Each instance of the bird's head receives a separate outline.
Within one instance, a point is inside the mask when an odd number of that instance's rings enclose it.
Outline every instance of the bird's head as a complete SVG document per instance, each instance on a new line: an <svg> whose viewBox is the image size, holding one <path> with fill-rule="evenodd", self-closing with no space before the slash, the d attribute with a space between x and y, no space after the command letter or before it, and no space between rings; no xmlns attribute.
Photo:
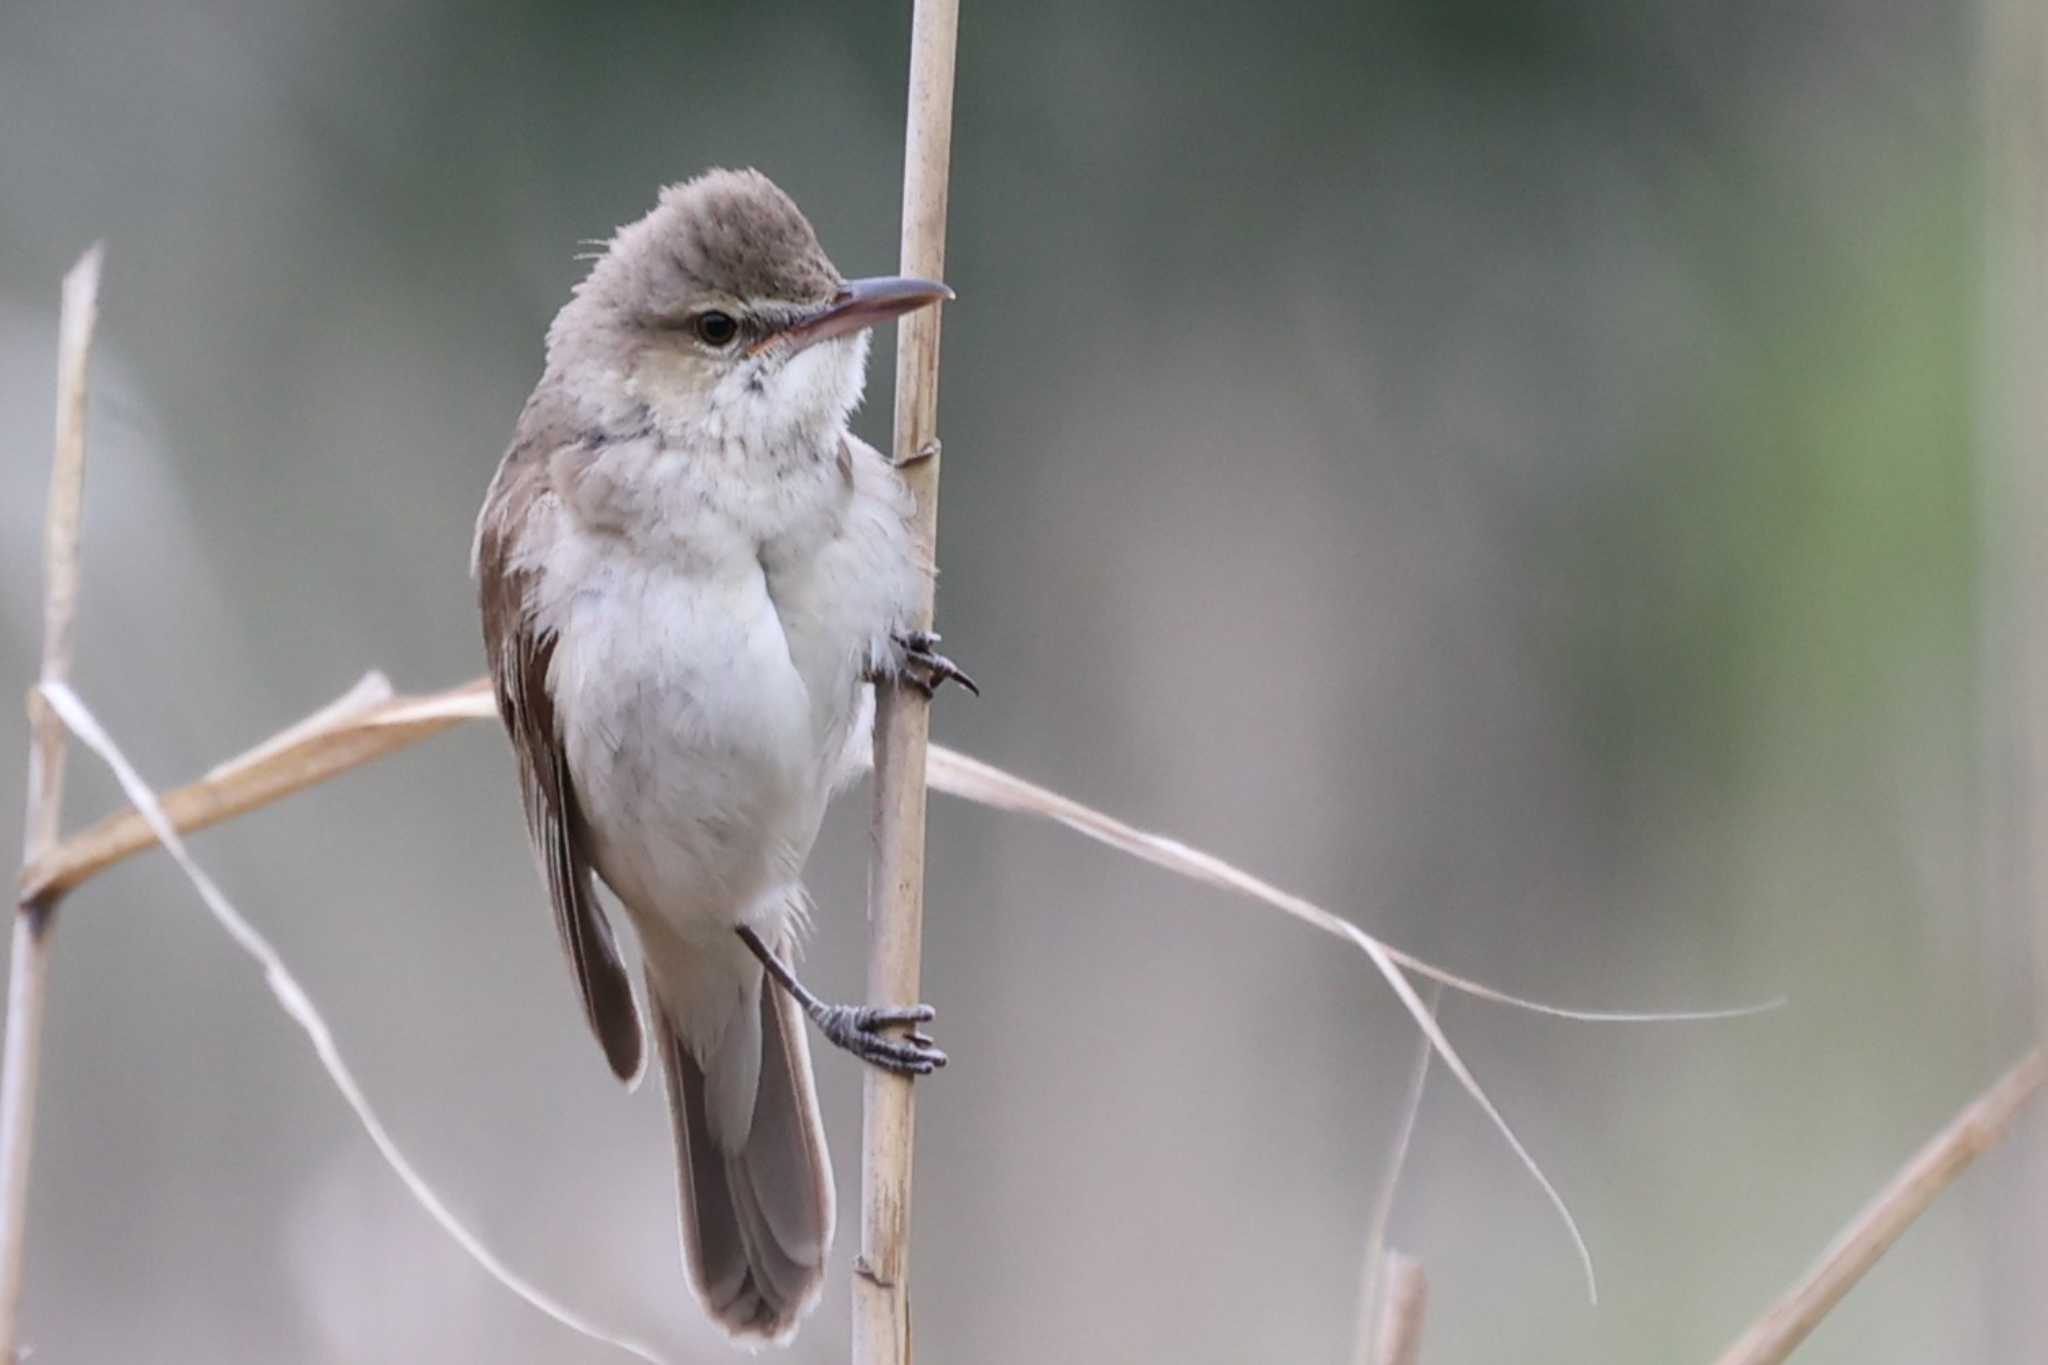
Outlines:
<svg viewBox="0 0 2048 1365"><path fill-rule="evenodd" d="M653 411L657 419L719 441L773 443L824 435L841 428L862 395L870 327L953 295L935 281L897 277L846 280L826 256L809 222L789 197L758 171L714 170L663 191L653 211L617 231L549 333L549 366L573 377L602 380Z"/></svg>

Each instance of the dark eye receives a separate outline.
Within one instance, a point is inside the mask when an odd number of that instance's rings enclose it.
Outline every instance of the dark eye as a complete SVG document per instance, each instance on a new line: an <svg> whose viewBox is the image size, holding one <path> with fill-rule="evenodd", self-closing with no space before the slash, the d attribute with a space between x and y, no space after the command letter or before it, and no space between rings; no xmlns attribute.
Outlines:
<svg viewBox="0 0 2048 1365"><path fill-rule="evenodd" d="M692 327L697 337L706 344L715 348L722 348L732 343L739 333L739 326L736 320L728 314L718 311L708 311L694 316Z"/></svg>

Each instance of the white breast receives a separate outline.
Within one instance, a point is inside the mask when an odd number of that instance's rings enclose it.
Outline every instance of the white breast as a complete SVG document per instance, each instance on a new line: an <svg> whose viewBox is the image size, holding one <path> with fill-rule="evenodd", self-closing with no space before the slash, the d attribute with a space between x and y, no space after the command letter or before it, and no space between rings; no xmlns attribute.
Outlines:
<svg viewBox="0 0 2048 1365"><path fill-rule="evenodd" d="M558 635L549 679L568 760L599 872L643 926L696 936L783 912L853 743L865 743L868 669L889 657L919 585L900 482L871 449L850 446L848 462L826 462L813 480L784 481L777 533L757 540L746 534L759 517L725 518L701 501L666 528L688 544L577 531L550 537L534 601L539 625ZM571 506L557 505L562 532L579 520ZM641 452L629 455L644 471L655 458Z"/></svg>

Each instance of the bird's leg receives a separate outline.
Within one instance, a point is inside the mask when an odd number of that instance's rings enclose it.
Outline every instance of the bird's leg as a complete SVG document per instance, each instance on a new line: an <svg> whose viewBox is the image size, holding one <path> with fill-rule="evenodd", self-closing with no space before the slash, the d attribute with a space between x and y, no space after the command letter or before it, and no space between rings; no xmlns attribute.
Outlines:
<svg viewBox="0 0 2048 1365"><path fill-rule="evenodd" d="M895 641L905 649L905 666L899 678L930 698L940 686L950 681L957 682L975 696L980 697L980 689L972 678L944 655L936 651L941 638L935 631L909 631L895 635Z"/></svg>
<svg viewBox="0 0 2048 1365"><path fill-rule="evenodd" d="M826 1003L813 994L750 928L742 927L735 931L774 981L794 998L830 1042L868 1063L899 1074L923 1075L947 1064L947 1057L926 1034L913 1030L899 1039L882 1031L890 1027L923 1025L936 1017L930 1005L883 1007Z"/></svg>

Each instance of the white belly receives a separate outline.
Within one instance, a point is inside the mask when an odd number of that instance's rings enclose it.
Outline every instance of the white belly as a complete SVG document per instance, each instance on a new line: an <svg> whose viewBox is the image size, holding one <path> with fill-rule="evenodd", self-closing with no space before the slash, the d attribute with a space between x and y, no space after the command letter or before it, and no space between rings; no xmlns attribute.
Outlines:
<svg viewBox="0 0 2048 1365"><path fill-rule="evenodd" d="M815 837L837 764L819 720L852 709L853 699L816 698L797 666L760 566L750 560L714 577L616 560L578 576L578 589L560 604L553 685L567 758L599 872L645 929L661 927L691 937L781 912L786 889L797 880Z"/></svg>
<svg viewBox="0 0 2048 1365"><path fill-rule="evenodd" d="M591 509L556 504L554 534L542 540L532 601L536 625L557 634L549 681L563 745L598 871L649 937L724 938L739 923L770 929L801 900L800 876L833 788L852 770L847 756L866 745L870 668L889 660L928 571L905 522L910 500L894 473L875 451L848 437L834 446L840 457L804 466L775 482L774 517L750 502L736 510L719 501L735 487L656 447L618 446L607 454L641 477L675 480L657 502L678 512L632 536L606 533L603 522L578 523ZM584 494L610 486L585 469L573 488Z"/></svg>

